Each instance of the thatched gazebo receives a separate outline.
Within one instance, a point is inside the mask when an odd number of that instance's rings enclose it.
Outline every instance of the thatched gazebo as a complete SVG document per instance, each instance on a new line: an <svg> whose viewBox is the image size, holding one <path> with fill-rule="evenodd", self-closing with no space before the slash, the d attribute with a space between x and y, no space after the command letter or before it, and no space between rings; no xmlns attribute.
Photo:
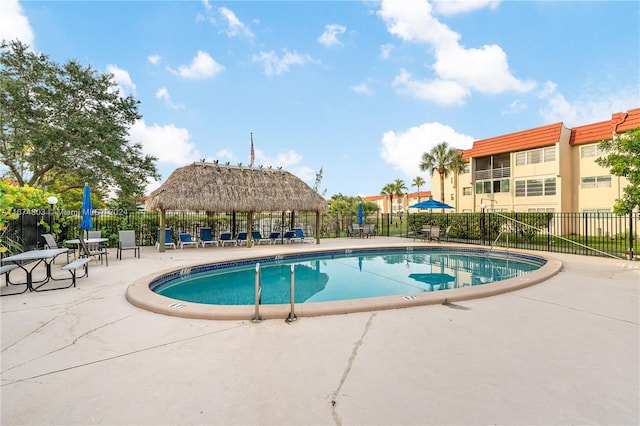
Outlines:
<svg viewBox="0 0 640 426"><path fill-rule="evenodd" d="M160 230L165 228L165 211L191 211L247 213L247 230L252 228L253 212L296 211L316 212L316 243L319 243L320 214L329 210L326 200L299 178L280 168L275 169L271 168L234 166L227 164L196 162L190 165L176 169L162 185L151 193L147 202L147 210L160 210ZM160 232L160 250L164 249L164 232ZM250 232L247 245L251 247Z"/></svg>

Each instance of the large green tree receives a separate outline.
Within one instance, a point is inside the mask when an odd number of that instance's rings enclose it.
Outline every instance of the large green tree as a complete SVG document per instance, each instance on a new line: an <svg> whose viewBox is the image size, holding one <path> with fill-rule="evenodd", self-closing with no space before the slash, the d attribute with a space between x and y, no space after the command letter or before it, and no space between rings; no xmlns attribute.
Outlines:
<svg viewBox="0 0 640 426"><path fill-rule="evenodd" d="M63 191L83 186L85 182L104 192L114 191L122 197L131 197L143 194L148 178L159 178L154 157L143 154L141 143L128 141L128 131L132 124L141 117L138 111L138 102L132 95L124 96L118 89L113 75L99 72L74 60L61 64L53 62L45 55L31 52L28 46L18 41L0 44L0 162L6 169L5 174L21 184L46 187L63 181L66 187L56 189Z"/></svg>
<svg viewBox="0 0 640 426"><path fill-rule="evenodd" d="M622 197L616 200L614 207L614 212L621 215L629 213L633 210L640 207L640 128L637 128L621 135L616 135L613 139L600 141L599 149L608 154L595 160L597 164L610 169L610 173L616 176L628 178L629 184L624 187Z"/></svg>
<svg viewBox="0 0 640 426"><path fill-rule="evenodd" d="M442 142L434 147L427 153L424 152L419 166L422 171L429 171L432 177L435 172L439 172L440 182L441 201L445 203L445 191L444 193L445 180L451 173L458 174L464 170L465 164L460 152L456 149L449 146L447 142Z"/></svg>

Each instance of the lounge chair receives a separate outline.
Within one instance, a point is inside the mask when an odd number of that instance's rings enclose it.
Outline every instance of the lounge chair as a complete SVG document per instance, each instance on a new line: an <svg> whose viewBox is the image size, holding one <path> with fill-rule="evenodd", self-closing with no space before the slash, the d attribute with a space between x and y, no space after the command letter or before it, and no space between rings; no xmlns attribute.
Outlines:
<svg viewBox="0 0 640 426"><path fill-rule="evenodd" d="M197 248L199 244L197 241L193 240L191 234L183 232L181 232L180 234L179 232L179 237L178 244L181 249L184 249L185 246L192 246L196 248Z"/></svg>
<svg viewBox="0 0 640 426"><path fill-rule="evenodd" d="M218 241L223 247L227 244L231 244L235 246L237 245L237 241L236 240L232 238L232 236L231 232L224 232L222 233L221 233Z"/></svg>
<svg viewBox="0 0 640 426"><path fill-rule="evenodd" d="M295 231L286 231L283 237L285 242L286 241L288 243L298 242L302 242L302 240L298 237L296 235Z"/></svg>
<svg viewBox="0 0 640 426"><path fill-rule="evenodd" d="M211 228L205 227L201 228L200 229L200 236L199 241L203 248L208 244L217 246L219 245L218 241L213 239Z"/></svg>
<svg viewBox="0 0 640 426"><path fill-rule="evenodd" d="M44 237L45 242L44 247L50 249L63 248L62 244L57 243L54 238L52 234L42 234L43 239ZM67 263L69 263L69 258L70 254L73 254L75 260L76 256L76 255L74 250L70 250L66 252L67 258ZM55 257L52 262L55 263Z"/></svg>
<svg viewBox="0 0 640 426"><path fill-rule="evenodd" d="M252 231L251 233L251 237L253 241L257 244L271 244L271 239L269 238L263 238L263 237L259 231Z"/></svg>
<svg viewBox="0 0 640 426"><path fill-rule="evenodd" d="M306 242L310 242L311 243L315 241L315 239L311 237L307 237L305 236L303 231L302 228L293 228L293 230L295 233L297 238L299 238L302 243Z"/></svg>
<svg viewBox="0 0 640 426"><path fill-rule="evenodd" d="M119 241L118 240L117 257L118 259L122 260L122 251L127 250L133 250L134 256L140 258L140 246L136 242L135 231L131 230L122 230L118 231Z"/></svg>
<svg viewBox="0 0 640 426"><path fill-rule="evenodd" d="M165 232L165 248L169 248L170 247L173 249L177 248L176 247L175 243L173 243L171 235L171 229L166 227ZM160 243L160 229L158 229L157 233L156 248L159 249Z"/></svg>
<svg viewBox="0 0 640 426"><path fill-rule="evenodd" d="M282 241L281 236L282 236L281 232L271 232L269 236L270 241L271 239L271 244L276 244L281 241Z"/></svg>
<svg viewBox="0 0 640 426"><path fill-rule="evenodd" d="M238 245L242 246L247 244L247 232L239 232L236 238L237 244Z"/></svg>

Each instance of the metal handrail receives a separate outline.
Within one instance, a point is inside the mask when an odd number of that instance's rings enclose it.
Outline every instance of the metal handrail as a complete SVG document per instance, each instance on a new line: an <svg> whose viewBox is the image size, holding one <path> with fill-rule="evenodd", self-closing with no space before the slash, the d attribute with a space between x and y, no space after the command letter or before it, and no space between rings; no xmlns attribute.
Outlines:
<svg viewBox="0 0 640 426"><path fill-rule="evenodd" d="M290 282L290 298L291 310L287 319L288 322L293 322L297 320L297 316L295 314L294 300L295 288L295 265L293 264L291 265Z"/></svg>
<svg viewBox="0 0 640 426"><path fill-rule="evenodd" d="M262 318L259 312L259 307L261 303L261 297L262 287L260 273L260 264L261 263L257 262L255 268L255 311L254 315L251 320L255 323L261 322Z"/></svg>
<svg viewBox="0 0 640 426"><path fill-rule="evenodd" d="M499 213L492 212L498 216L517 223L534 229L539 232L541 232L552 237L560 239L579 246L599 253L616 259L621 260L621 258L612 254L599 250L566 238L556 235L552 234L549 232L526 223Z"/></svg>

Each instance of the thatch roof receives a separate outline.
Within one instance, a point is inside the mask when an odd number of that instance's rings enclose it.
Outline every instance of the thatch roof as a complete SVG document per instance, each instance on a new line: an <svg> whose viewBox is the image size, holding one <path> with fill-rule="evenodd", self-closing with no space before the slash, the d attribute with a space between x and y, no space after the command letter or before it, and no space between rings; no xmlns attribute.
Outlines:
<svg viewBox="0 0 640 426"><path fill-rule="evenodd" d="M226 212L310 211L325 212L329 209L326 200L299 178L284 170L278 169L235 166L215 163L196 162L190 165L176 169L160 187L152 192L147 203L147 210L168 210Z"/></svg>

